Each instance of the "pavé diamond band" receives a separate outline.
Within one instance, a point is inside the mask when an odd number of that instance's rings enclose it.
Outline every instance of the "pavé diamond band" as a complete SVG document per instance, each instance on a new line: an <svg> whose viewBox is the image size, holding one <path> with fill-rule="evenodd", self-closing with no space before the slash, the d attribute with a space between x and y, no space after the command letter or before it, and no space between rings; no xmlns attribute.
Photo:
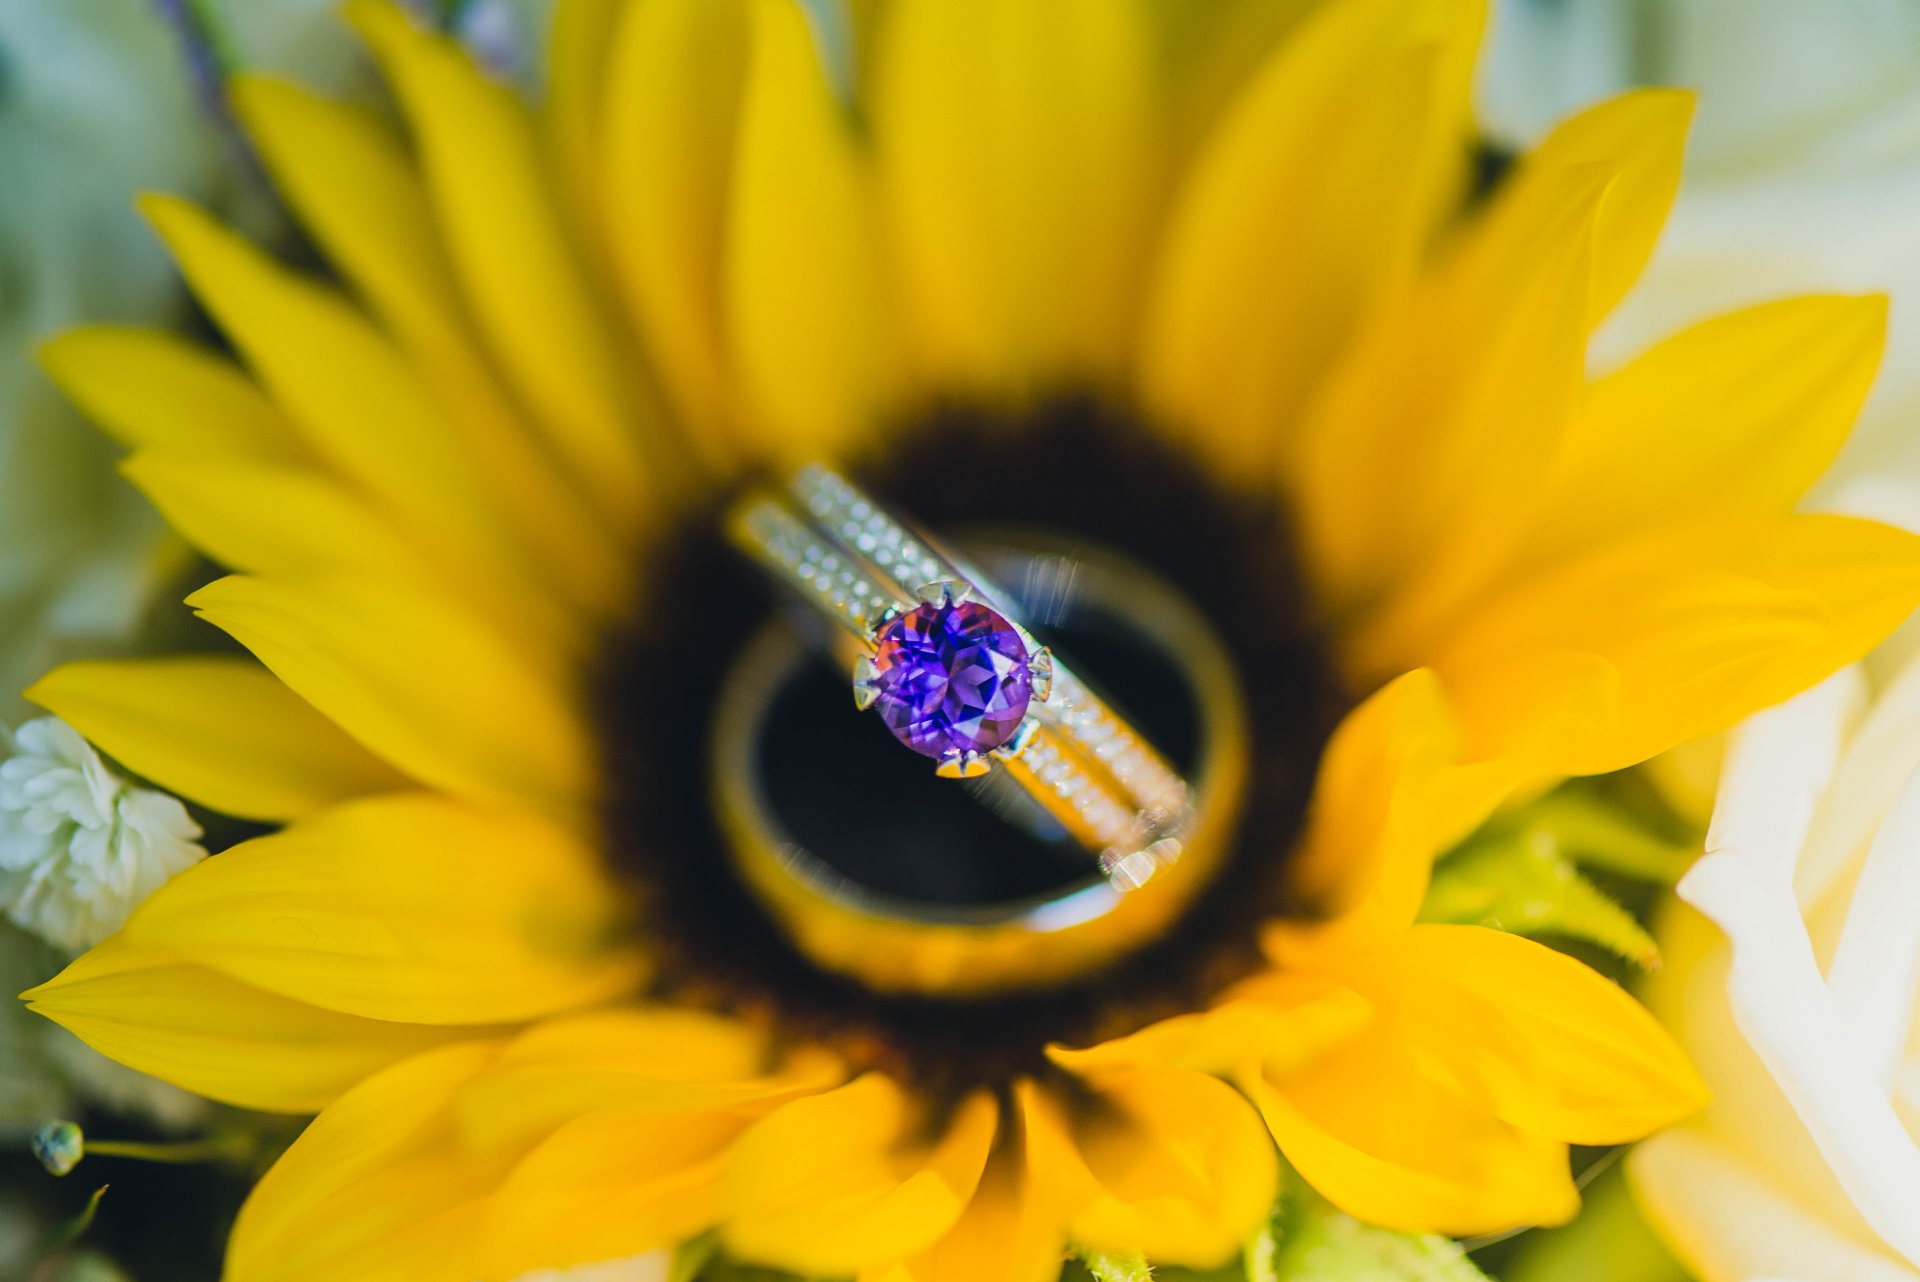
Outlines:
<svg viewBox="0 0 1920 1282"><path fill-rule="evenodd" d="M1098 858L1101 869L1117 887L1138 887L1180 857L1192 816L1192 794L1187 784L1153 747L1026 629L1010 596L827 468L813 465L792 474L782 486L750 494L731 513L728 532L738 546L835 627L838 647L849 664L856 706L875 711L902 745L933 759L943 778L974 778L999 765L1033 802Z"/></svg>

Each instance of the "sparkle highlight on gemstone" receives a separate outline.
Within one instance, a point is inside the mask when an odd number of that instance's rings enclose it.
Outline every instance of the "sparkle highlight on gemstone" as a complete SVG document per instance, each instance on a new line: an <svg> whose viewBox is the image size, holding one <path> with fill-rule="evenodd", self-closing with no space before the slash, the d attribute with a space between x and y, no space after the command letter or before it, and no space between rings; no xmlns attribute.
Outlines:
<svg viewBox="0 0 1920 1282"><path fill-rule="evenodd" d="M1001 615L978 601L948 599L921 605L886 622L877 633L869 689L875 693L873 705L898 741L933 759L988 752L1009 741L1025 717L1034 692L1027 647L1019 632Z"/></svg>

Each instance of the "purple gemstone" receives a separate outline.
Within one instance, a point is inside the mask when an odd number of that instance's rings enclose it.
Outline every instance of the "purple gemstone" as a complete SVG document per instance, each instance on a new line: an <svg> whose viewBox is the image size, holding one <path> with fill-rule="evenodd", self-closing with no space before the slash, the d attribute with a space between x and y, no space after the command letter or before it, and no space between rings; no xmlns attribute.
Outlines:
<svg viewBox="0 0 1920 1282"><path fill-rule="evenodd" d="M905 745L929 757L986 752L1008 741L1025 716L1032 694L1026 643L1004 617L976 601L924 604L887 624L877 636L878 650L874 657L876 708L893 734Z"/></svg>

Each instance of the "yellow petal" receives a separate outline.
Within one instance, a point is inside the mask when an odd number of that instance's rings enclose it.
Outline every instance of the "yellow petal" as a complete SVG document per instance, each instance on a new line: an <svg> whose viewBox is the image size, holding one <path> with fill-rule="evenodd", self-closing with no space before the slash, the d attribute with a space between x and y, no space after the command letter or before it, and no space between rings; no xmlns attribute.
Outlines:
<svg viewBox="0 0 1920 1282"><path fill-rule="evenodd" d="M456 1091L482 1071L498 1052L498 1042L454 1045L407 1060L366 1081L325 1110L261 1180L242 1209L229 1243L224 1277L232 1282L461 1282L495 1274L477 1250L486 1199L514 1155L474 1153L462 1144L445 1107Z"/></svg>
<svg viewBox="0 0 1920 1282"><path fill-rule="evenodd" d="M745 1021L704 1011L671 1007L638 1007L587 1013L547 1021L526 1031L507 1048L488 1075L492 1082L535 1071L553 1071L574 1074L620 1073L655 1086L667 1082L729 1081L757 1076L768 1057L768 1037L764 1031ZM516 1077L524 1088L533 1079Z"/></svg>
<svg viewBox="0 0 1920 1282"><path fill-rule="evenodd" d="M1347 0L1324 6L1272 55L1203 151L1172 218L1150 312L1144 353L1147 399L1175 427L1193 436L1232 475L1258 486L1298 429L1293 420L1330 362L1385 299L1403 287L1442 210L1465 151L1466 75L1482 21L1481 5L1471 0Z"/></svg>
<svg viewBox="0 0 1920 1282"><path fill-rule="evenodd" d="M858 1282L976 1282L990 1278L1000 1282L1056 1282L1066 1253L1059 1224L1050 1207L1026 1185L1018 1159L1010 1153L996 1153L960 1220L934 1246L918 1256L860 1273Z"/></svg>
<svg viewBox="0 0 1920 1282"><path fill-rule="evenodd" d="M819 58L797 0L752 0L752 49L731 188L724 291L731 342L746 389L751 419L763 431L763 447L792 460L837 453L869 434L898 399L901 376L881 264L881 237L870 175Z"/></svg>
<svg viewBox="0 0 1920 1282"><path fill-rule="evenodd" d="M1321 977L1275 971L1237 986L1212 1009L1165 1019L1137 1032L1084 1049L1048 1048L1051 1060L1076 1073L1093 1073L1106 1068L1157 1065L1224 1075L1254 1064L1276 1065L1308 1060L1355 1033L1371 1015L1369 1003L1352 990Z"/></svg>
<svg viewBox="0 0 1920 1282"><path fill-rule="evenodd" d="M1822 474L1843 445L1874 380L1885 341L1887 305L1884 295L1788 298L1716 317L1668 339L1620 370L1594 383L1566 441L1557 482L1522 556L1533 566L1666 521L1713 514L1785 514Z"/></svg>
<svg viewBox="0 0 1920 1282"><path fill-rule="evenodd" d="M482 1077L462 1088L455 1107L466 1142L487 1152L534 1145L493 1197L486 1221L485 1255L495 1276L631 1255L682 1241L716 1224L724 1211L723 1174L732 1143L758 1117L787 1101L830 1088L841 1078L803 1063L767 1073L768 1039L764 1030L719 1015L668 1008L635 1008L591 1013L547 1022L518 1037Z"/></svg>
<svg viewBox="0 0 1920 1282"><path fill-rule="evenodd" d="M426 583L438 581L431 558L339 481L316 469L143 451L124 461L121 470L153 503L174 530L208 558L224 566L251 573L297 576L332 570L388 571Z"/></svg>
<svg viewBox="0 0 1920 1282"><path fill-rule="evenodd" d="M1302 24L1324 6L1326 0L1224 0L1197 6L1186 0L1149 0L1148 7L1160 29L1171 78L1170 134L1176 156L1189 161L1204 145L1216 125L1266 64L1274 49L1293 36Z"/></svg>
<svg viewBox="0 0 1920 1282"><path fill-rule="evenodd" d="M1345 919L1355 929L1397 928L1411 922L1425 893L1434 858L1483 819L1505 794L1512 780L1504 770L1462 762L1462 732L1434 673L1425 669L1409 673L1380 690L1346 718L1324 753L1303 839L1292 866L1296 894L1322 916Z"/></svg>
<svg viewBox="0 0 1920 1282"><path fill-rule="evenodd" d="M617 1254L616 1243L681 1241L712 1221L718 1209L721 1159L751 1117L808 1088L783 1075L732 1080L734 1087L761 1086L760 1094L701 1100L673 1090L689 1072L726 1079L741 1065L736 1052L749 1044L764 1049L764 1037L713 1016L664 1009L595 1012L535 1026L508 1043L467 1044L409 1061L373 1078L328 1108L259 1186L236 1231L229 1267L235 1277L311 1280L370 1277L397 1282L473 1282ZM620 1072L639 1088L610 1106L565 1089L568 1070L592 1078ZM557 1072L544 1082L563 1098L525 1075L535 1065ZM679 1039L687 1033L702 1049L686 1055ZM646 1092L648 1081L667 1087L663 1099ZM663 1057L668 1063L663 1077L649 1077Z"/></svg>
<svg viewBox="0 0 1920 1282"><path fill-rule="evenodd" d="M609 53L621 15L630 8L623 0L556 0L547 36L545 124L556 167L569 195L569 204L578 224L591 235L596 232L601 162L601 129L608 123L601 104L609 75Z"/></svg>
<svg viewBox="0 0 1920 1282"><path fill-rule="evenodd" d="M125 938L299 1001L368 1018L435 1024L482 1024L523 1019L603 1000L633 988L640 968L632 952L609 942L622 916L620 898L601 873L593 851L556 827L521 815L470 808L441 797L415 792L349 803L240 845L177 876L141 906L123 929Z"/></svg>
<svg viewBox="0 0 1920 1282"><path fill-rule="evenodd" d="M1593 106L1560 124L1520 162L1502 187L1481 234L1496 255L1511 223L1528 221L1533 202L1554 199L1549 192L1558 173L1599 164L1616 174L1599 219L1592 291L1588 302L1588 328L1598 324L1635 283L1650 257L1678 189L1694 101L1692 93L1666 88L1641 88Z"/></svg>
<svg viewBox="0 0 1920 1282"><path fill-rule="evenodd" d="M1547 574L1487 604L1444 644L1435 664L1464 728L1470 757L1510 759L1539 778L1619 770L1783 700L1864 655L1920 603L1920 539L1874 522L1829 515L1691 522L1609 549Z"/></svg>
<svg viewBox="0 0 1920 1282"><path fill-rule="evenodd" d="M944 384L996 392L1051 391L1068 381L1115 386L1129 354L1148 235L1164 167L1159 129L1160 77L1148 12L1140 0L974 0L904 0L886 15L874 111L881 185L910 316L923 357Z"/></svg>
<svg viewBox="0 0 1920 1282"><path fill-rule="evenodd" d="M66 720L103 751L168 790L225 813L261 820L290 820L360 796L406 788L407 779L354 742L258 664L244 658L207 655L69 663L51 672L25 693L27 698Z"/></svg>
<svg viewBox="0 0 1920 1282"><path fill-rule="evenodd" d="M471 306L495 353L576 473L622 530L633 530L649 515L637 392L611 339L612 330L590 289L550 195L551 185L530 114L513 90L484 76L452 40L417 29L402 11L383 0L349 0L348 14L392 80L418 144L444 239Z"/></svg>
<svg viewBox="0 0 1920 1282"><path fill-rule="evenodd" d="M1212 1077L1179 1069L1146 1067L1103 1070L1087 1078L1096 1100L1071 1118L1060 1101L1027 1082L1020 1089L1032 1182L1066 1212L1069 1236L1081 1245L1112 1254L1140 1253L1155 1261L1210 1267L1225 1263L1257 1229L1272 1208L1278 1173L1272 1147L1255 1113L1233 1089Z"/></svg>
<svg viewBox="0 0 1920 1282"><path fill-rule="evenodd" d="M425 193L400 142L376 114L360 106L328 101L288 82L257 74L242 74L229 85L235 109L271 172L275 184L335 266L376 311L406 330L429 324L454 326L462 309L457 287L443 253Z"/></svg>
<svg viewBox="0 0 1920 1282"><path fill-rule="evenodd" d="M473 593L493 592L507 611L520 605L518 596L502 598L508 583L525 584L524 549L507 534L473 469L471 455L401 354L338 294L273 263L195 208L172 198L147 197L141 205L170 246L197 294L302 432L311 448L409 529Z"/></svg>
<svg viewBox="0 0 1920 1282"><path fill-rule="evenodd" d="M593 791L591 756L567 682L476 617L429 591L369 576L330 575L295 585L234 576L205 587L188 600L203 616L242 642L296 692L365 746L415 778L468 797L527 802L560 814L580 809Z"/></svg>
<svg viewBox="0 0 1920 1282"><path fill-rule="evenodd" d="M871 1073L837 1090L787 1104L755 1125L735 1147L730 1165L728 1218L721 1233L730 1252L800 1273L835 1275L857 1272L863 1266L910 1256L931 1245L954 1226L980 1178L997 1125L997 1105L984 1094L964 1100L937 1143L922 1140L905 1092L891 1079Z"/></svg>
<svg viewBox="0 0 1920 1282"><path fill-rule="evenodd" d="M58 976L23 995L30 1008L65 1027L107 1057L198 1094L241 1107L293 1113L314 1112L369 1075L429 1047L478 1035L483 1029L398 1023L342 1014L271 993L159 949L131 942L124 935L113 937L73 962Z"/></svg>
<svg viewBox="0 0 1920 1282"><path fill-rule="evenodd" d="M214 352L168 332L106 326L74 328L44 344L39 355L48 373L91 419L131 449L158 448L196 458L234 457L287 462L308 458L291 424L240 369Z"/></svg>
<svg viewBox="0 0 1920 1282"><path fill-rule="evenodd" d="M468 472L454 435L442 427L416 377L397 353L339 295L276 265L195 207L172 197L148 196L141 206L170 247L198 296L320 454L383 501L427 527L442 521L461 531L477 526L470 489L463 504L454 501Z"/></svg>
<svg viewBox="0 0 1920 1282"><path fill-rule="evenodd" d="M1429 594L1457 591L1456 580L1474 578L1486 561L1504 556L1532 514L1584 382L1586 290L1592 276L1595 225L1614 174L1600 166L1556 171L1555 180L1487 253L1469 254L1421 283L1417 294L1365 337L1337 370L1305 430L1299 474L1298 513L1309 564L1337 617L1352 627L1363 612L1383 608L1408 587ZM1357 680L1369 684L1425 660L1416 643L1384 646L1377 641L1348 663Z"/></svg>
<svg viewBox="0 0 1920 1282"><path fill-rule="evenodd" d="M485 1256L499 1277L620 1258L677 1245L713 1227L723 1216L725 1164L733 1143L752 1120L749 1114L721 1110L665 1114L654 1108L595 1112L565 1126L540 1144L515 1170L496 1195L487 1219Z"/></svg>
<svg viewBox="0 0 1920 1282"><path fill-rule="evenodd" d="M1633 1141L1698 1111L1706 1102L1706 1088L1680 1048L1651 1015L1619 987L1573 959L1519 936L1473 926L1421 925L1410 931L1388 960L1398 997L1431 1053L1478 1089L1487 1107L1527 1133L1580 1144L1605 1145Z"/></svg>
<svg viewBox="0 0 1920 1282"><path fill-rule="evenodd" d="M1324 1197L1360 1220L1403 1231L1468 1235L1568 1220L1579 1207L1563 1144L1519 1132L1433 1071L1389 1020L1304 1067L1282 1075L1248 1074L1241 1083L1258 1107L1287 1161Z"/></svg>
<svg viewBox="0 0 1920 1282"><path fill-rule="evenodd" d="M465 1089L460 1104L465 1132L490 1148L525 1142L589 1112L608 1109L670 1113L725 1111L750 1116L784 1099L815 1093L841 1084L846 1074L835 1058L816 1049L791 1056L785 1064L771 1065L765 1031L723 1016L683 1009L643 1007L576 1015L546 1021L521 1035L484 1079Z"/></svg>
<svg viewBox="0 0 1920 1282"><path fill-rule="evenodd" d="M272 78L245 74L230 84L232 100L284 195L332 261L421 365L423 373L445 405L493 495L520 534L542 549L544 566L577 597L596 604L609 599L621 574L611 533L595 524L579 490L569 485L514 408L469 334L459 287L443 252L426 191L399 141L370 111L325 100Z"/></svg>
<svg viewBox="0 0 1920 1282"><path fill-rule="evenodd" d="M747 57L747 9L739 0L651 0L628 6L608 30L606 93L596 175L601 184L594 210L634 326L646 338L673 401L691 426L689 434L724 459L732 452L730 417L735 410L720 315L722 234ZM822 311L838 304L830 295L817 300Z"/></svg>
<svg viewBox="0 0 1920 1282"><path fill-rule="evenodd" d="M1540 440L1533 443L1524 475L1489 468L1478 493L1459 500L1461 511L1504 512L1496 521L1457 522L1450 543L1440 535L1429 545L1441 549L1384 613L1349 642L1363 672L1431 658L1431 644L1494 587L1566 558L1671 522L1712 515L1784 514L1837 454L1871 382L1884 333L1884 304L1874 299L1812 298L1770 304L1716 319L1682 334L1590 388L1550 466Z"/></svg>

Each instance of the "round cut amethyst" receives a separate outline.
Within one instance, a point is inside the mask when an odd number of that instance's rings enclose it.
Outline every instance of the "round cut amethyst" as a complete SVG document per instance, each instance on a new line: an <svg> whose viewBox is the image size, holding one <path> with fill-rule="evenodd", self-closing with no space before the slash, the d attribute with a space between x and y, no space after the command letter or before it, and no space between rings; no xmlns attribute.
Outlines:
<svg viewBox="0 0 1920 1282"><path fill-rule="evenodd" d="M933 757L986 752L1008 741L1025 716L1033 692L1026 645L1006 618L976 601L950 601L944 604L924 604L887 623L878 634L874 666L875 707L895 737L917 752Z"/></svg>

